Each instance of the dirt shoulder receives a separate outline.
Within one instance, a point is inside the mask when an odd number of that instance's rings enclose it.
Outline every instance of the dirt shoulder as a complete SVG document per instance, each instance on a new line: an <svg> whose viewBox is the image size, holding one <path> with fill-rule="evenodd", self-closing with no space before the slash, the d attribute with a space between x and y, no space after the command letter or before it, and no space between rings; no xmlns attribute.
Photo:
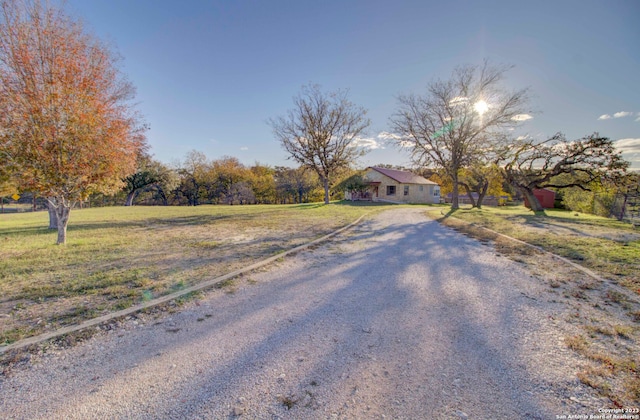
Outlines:
<svg viewBox="0 0 640 420"><path fill-rule="evenodd" d="M497 235L454 217L442 218L432 211L430 215L447 226L482 242L526 268L546 287L550 301L562 304L566 308L559 317L564 331L563 344L581 356L583 363L576 371L576 377L583 383L594 389L599 395L609 399L614 406L619 407L634 405L640 407L640 380L638 376L640 365L640 307L638 296L634 291L619 287L616 279L611 280L605 277L606 273L596 273L595 278L552 256ZM564 235L565 241L569 242L577 236L603 238L625 241L638 240L638 234L603 228L590 228L588 224L571 224L547 219L543 222L521 225L522 230L539 235Z"/></svg>

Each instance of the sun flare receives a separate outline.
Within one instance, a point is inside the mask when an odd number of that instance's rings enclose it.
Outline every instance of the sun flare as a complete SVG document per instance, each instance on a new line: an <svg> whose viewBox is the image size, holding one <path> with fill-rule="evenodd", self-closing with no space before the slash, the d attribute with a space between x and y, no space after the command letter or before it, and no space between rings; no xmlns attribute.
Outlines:
<svg viewBox="0 0 640 420"><path fill-rule="evenodd" d="M480 115L482 115L487 111L489 107L487 103L483 100L479 100L474 104L474 108L476 112Z"/></svg>

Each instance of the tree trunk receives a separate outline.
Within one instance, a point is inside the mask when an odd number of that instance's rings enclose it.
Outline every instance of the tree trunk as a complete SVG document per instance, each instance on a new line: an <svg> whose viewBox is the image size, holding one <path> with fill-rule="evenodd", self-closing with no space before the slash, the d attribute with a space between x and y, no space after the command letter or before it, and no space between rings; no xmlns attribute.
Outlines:
<svg viewBox="0 0 640 420"><path fill-rule="evenodd" d="M67 227L71 208L67 205L61 204L56 208L56 212L58 219L58 223L57 230L58 228L57 244L62 245L66 244Z"/></svg>
<svg viewBox="0 0 640 420"><path fill-rule="evenodd" d="M133 204L133 202L137 194L137 190L133 190L129 192L126 198L125 204L123 205L128 206L132 206Z"/></svg>
<svg viewBox="0 0 640 420"><path fill-rule="evenodd" d="M70 211L74 204L66 200L62 197L56 197L54 198L48 198L48 205L49 209L53 208L57 221L57 228L58 234L56 243L59 245L63 245L66 244L66 237L68 221L69 221Z"/></svg>
<svg viewBox="0 0 640 420"><path fill-rule="evenodd" d="M49 224L48 229L57 229L58 225L58 221L56 211L54 205L47 198L47 206L49 217Z"/></svg>
<svg viewBox="0 0 640 420"><path fill-rule="evenodd" d="M537 212L544 212L544 209L537 198L534 194L532 190L525 189L521 189L523 195L527 200L532 211Z"/></svg>
<svg viewBox="0 0 640 420"><path fill-rule="evenodd" d="M452 188L453 186L452 193L452 197L451 210L455 210L459 209L459 188L458 181L457 177L456 177L452 179Z"/></svg>
<svg viewBox="0 0 640 420"><path fill-rule="evenodd" d="M486 182L482 185L482 187L478 192L479 196L476 205L476 207L481 210L483 201L486 196L488 190L489 184L490 183Z"/></svg>
<svg viewBox="0 0 640 420"><path fill-rule="evenodd" d="M617 217L618 220L621 221L624 219L624 215L625 215L628 198L628 195L626 194L623 195L624 198L623 203L621 207L621 210L618 216Z"/></svg>
<svg viewBox="0 0 640 420"><path fill-rule="evenodd" d="M168 198L164 192L164 190L159 188L158 193L161 199L164 206L168 206Z"/></svg>
<svg viewBox="0 0 640 420"><path fill-rule="evenodd" d="M476 203L473 197L473 196L472 192L470 188L467 184L464 183L462 184L465 189L465 190L467 193L467 195L471 201L472 207L476 207Z"/></svg>
<svg viewBox="0 0 640 420"><path fill-rule="evenodd" d="M325 195L324 196L324 202L325 204L329 204L330 203L329 196L329 182L327 177L323 177L323 183Z"/></svg>

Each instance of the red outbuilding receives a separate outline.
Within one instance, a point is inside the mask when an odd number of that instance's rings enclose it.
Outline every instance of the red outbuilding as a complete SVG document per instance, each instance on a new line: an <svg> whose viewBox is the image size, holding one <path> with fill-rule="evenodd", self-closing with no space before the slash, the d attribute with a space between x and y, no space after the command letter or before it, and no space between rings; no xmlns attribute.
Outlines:
<svg viewBox="0 0 640 420"><path fill-rule="evenodd" d="M556 194L554 191L546 189L535 189L533 192L535 197L537 198L543 208L554 208L554 203ZM530 208L530 205L528 201L525 196L524 203L527 208Z"/></svg>

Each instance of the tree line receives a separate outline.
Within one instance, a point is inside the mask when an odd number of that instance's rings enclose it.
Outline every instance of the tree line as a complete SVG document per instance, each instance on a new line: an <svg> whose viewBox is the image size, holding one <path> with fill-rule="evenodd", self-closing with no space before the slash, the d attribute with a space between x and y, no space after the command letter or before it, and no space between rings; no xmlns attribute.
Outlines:
<svg viewBox="0 0 640 420"><path fill-rule="evenodd" d="M323 200L322 184L316 174L304 168L274 167L258 163L250 166L243 165L236 157L225 156L219 159L210 160L203 152L193 150L175 167L170 167L146 155L139 157L137 171L125 179L125 188L109 202L113 204L131 205L138 203L153 205L181 205L222 204L231 205L254 204L292 204Z"/></svg>

